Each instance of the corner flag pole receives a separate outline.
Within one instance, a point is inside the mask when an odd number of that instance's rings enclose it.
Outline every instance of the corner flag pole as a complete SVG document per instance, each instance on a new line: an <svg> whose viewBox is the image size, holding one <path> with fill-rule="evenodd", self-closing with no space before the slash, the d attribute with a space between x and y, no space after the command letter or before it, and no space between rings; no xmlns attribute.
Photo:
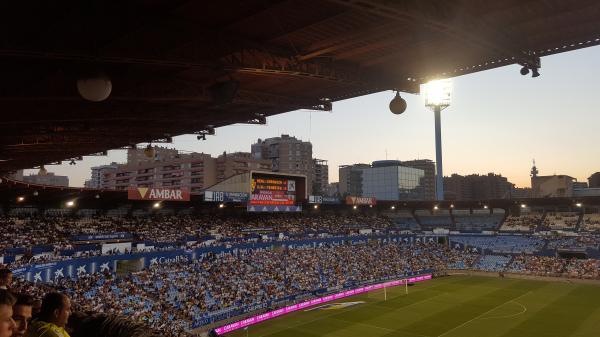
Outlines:
<svg viewBox="0 0 600 337"><path fill-rule="evenodd" d="M406 279L405 282L405 294L408 295L408 279Z"/></svg>

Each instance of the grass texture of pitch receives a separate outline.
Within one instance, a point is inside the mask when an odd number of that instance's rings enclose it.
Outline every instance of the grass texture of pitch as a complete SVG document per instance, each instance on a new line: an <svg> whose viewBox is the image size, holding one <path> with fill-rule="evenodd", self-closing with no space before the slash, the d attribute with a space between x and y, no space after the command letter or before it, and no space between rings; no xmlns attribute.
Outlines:
<svg viewBox="0 0 600 337"><path fill-rule="evenodd" d="M366 302L350 306L324 310L320 309L297 312L249 327L247 331L239 330L225 335L235 337L314 337L321 336L344 337L534 337L585 337L600 336L600 286L584 284L468 276L451 276L421 283L409 288L406 296L404 287L388 288L386 301L382 290L344 299L336 302Z"/></svg>

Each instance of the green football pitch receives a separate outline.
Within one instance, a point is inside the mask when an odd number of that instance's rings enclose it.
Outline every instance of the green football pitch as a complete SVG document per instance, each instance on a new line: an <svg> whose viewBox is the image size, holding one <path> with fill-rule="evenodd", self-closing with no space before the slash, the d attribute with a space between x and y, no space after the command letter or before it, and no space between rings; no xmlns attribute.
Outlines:
<svg viewBox="0 0 600 337"><path fill-rule="evenodd" d="M261 336L284 337L315 337L319 336L356 337L382 336L393 337L557 337L565 336L582 337L600 336L600 286L560 282L552 282L468 276L452 276L424 282L408 288L407 296L404 287L388 288L386 301L382 290L347 298L331 303L364 302L352 306L316 309L293 313L240 330L225 335L234 337L257 337Z"/></svg>

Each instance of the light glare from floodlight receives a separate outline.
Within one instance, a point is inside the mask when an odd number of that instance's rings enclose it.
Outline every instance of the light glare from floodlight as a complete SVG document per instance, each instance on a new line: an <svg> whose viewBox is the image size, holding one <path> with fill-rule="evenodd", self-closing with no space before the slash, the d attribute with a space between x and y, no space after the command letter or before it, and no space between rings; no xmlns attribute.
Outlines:
<svg viewBox="0 0 600 337"><path fill-rule="evenodd" d="M444 108L449 106L451 102L451 96L453 87L451 79L442 79L440 80L434 80L427 83L423 85L422 91L424 95L425 105L426 106L431 108L438 107Z"/></svg>

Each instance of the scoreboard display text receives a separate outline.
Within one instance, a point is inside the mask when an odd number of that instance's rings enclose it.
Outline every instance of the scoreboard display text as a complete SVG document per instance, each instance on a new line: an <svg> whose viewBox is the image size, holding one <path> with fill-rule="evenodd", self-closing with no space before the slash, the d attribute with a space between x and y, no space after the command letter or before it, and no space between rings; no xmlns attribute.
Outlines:
<svg viewBox="0 0 600 337"><path fill-rule="evenodd" d="M296 205L296 181L294 180L274 177L254 177L252 180L250 205Z"/></svg>

